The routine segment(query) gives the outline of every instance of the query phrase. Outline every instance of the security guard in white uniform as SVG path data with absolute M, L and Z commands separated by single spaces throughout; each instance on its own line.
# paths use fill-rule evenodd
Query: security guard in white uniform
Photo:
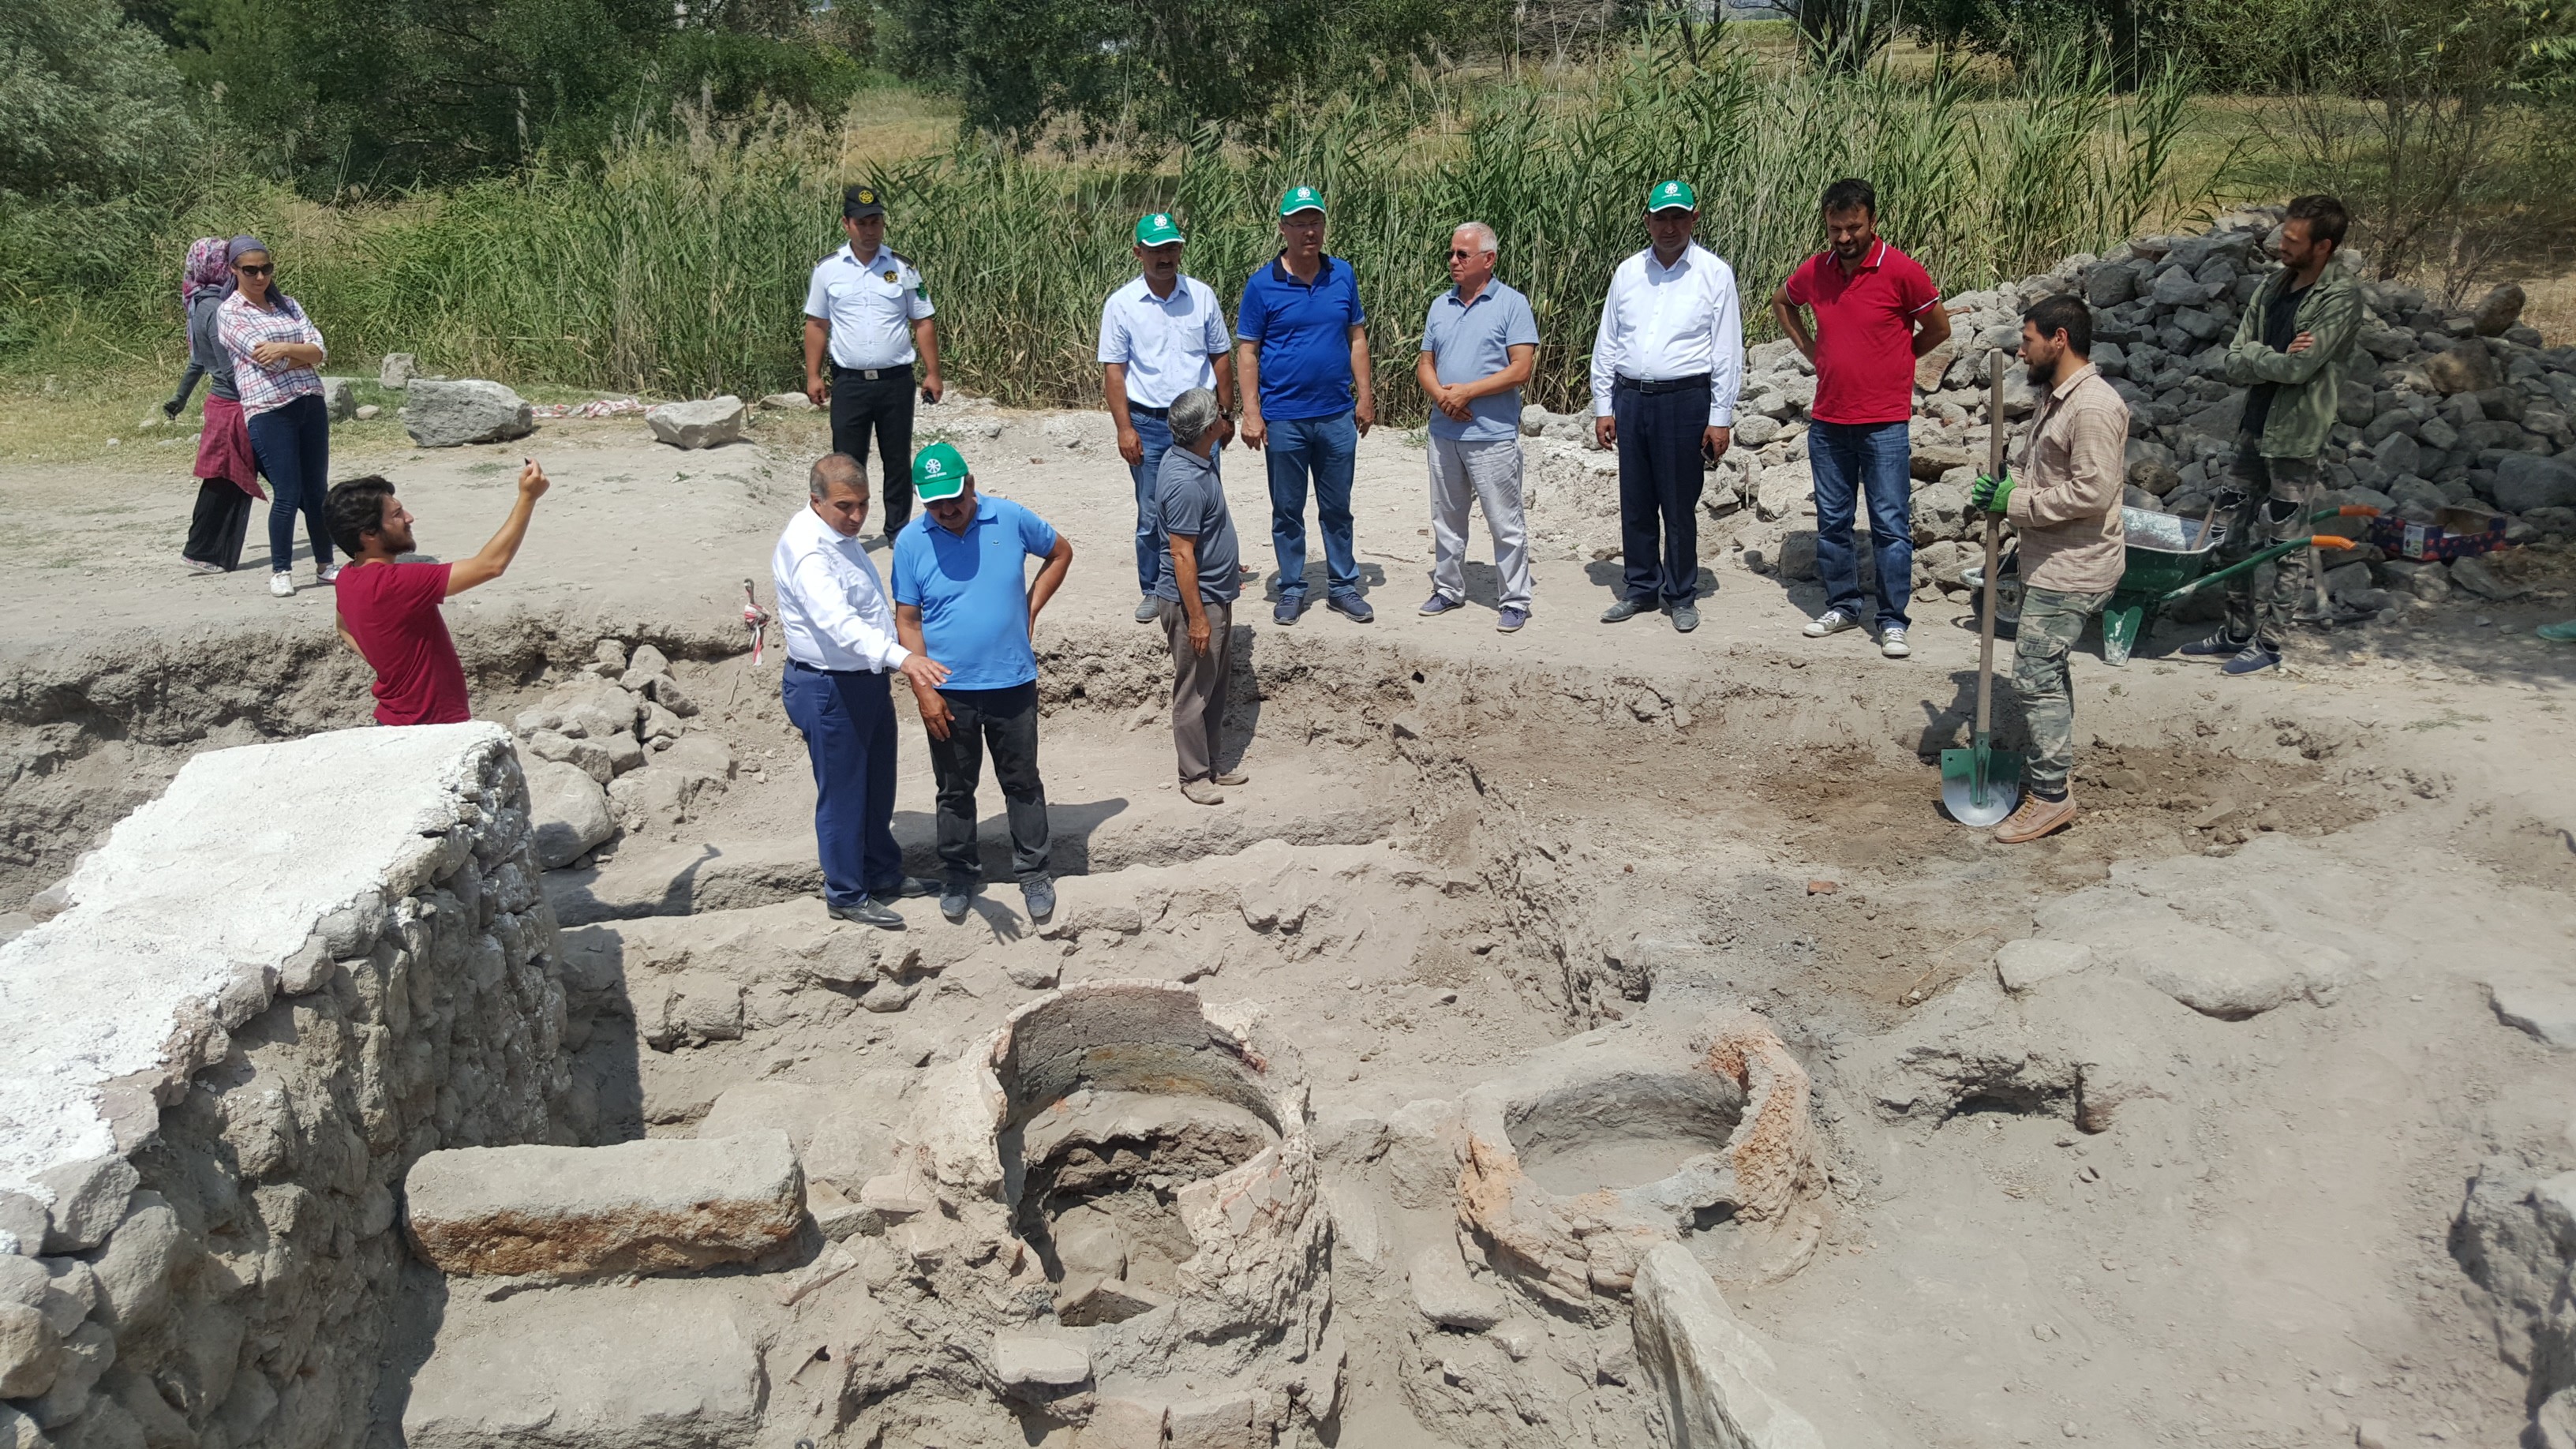
M 872 430 L 882 462 L 885 537 L 892 539 L 910 517 L 913 499 L 911 445 L 916 360 L 921 400 L 936 403 L 944 391 L 931 302 L 915 266 L 883 244 L 885 210 L 879 192 L 864 185 L 845 189 L 842 226 L 849 243 L 822 260 L 812 272 L 805 304 L 804 350 L 807 394 L 817 405 L 830 408 L 833 451 L 865 462 Z M 828 341 L 830 364 L 827 378 L 824 358 Z

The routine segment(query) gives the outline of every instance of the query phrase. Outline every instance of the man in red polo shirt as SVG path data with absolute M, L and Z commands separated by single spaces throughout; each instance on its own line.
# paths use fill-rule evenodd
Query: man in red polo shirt
M 518 481 L 518 495 L 508 519 L 479 553 L 454 563 L 398 562 L 399 556 L 416 551 L 412 516 L 400 503 L 389 480 L 373 475 L 343 482 L 330 489 L 324 506 L 330 533 L 350 559 L 334 584 L 340 636 L 375 669 L 376 722 L 386 725 L 455 723 L 470 720 L 466 680 L 439 607 L 444 599 L 501 576 L 521 546 L 537 500 L 550 485 L 540 466 L 527 460 Z
M 1882 653 L 1889 658 L 1908 657 L 1906 603 L 1912 591 L 1910 437 L 1915 361 L 1950 338 L 1951 326 L 1937 290 L 1922 265 L 1875 234 L 1875 189 L 1865 180 L 1843 179 L 1826 188 L 1820 208 L 1831 246 L 1805 261 L 1772 296 L 1772 310 L 1783 331 L 1816 368 L 1817 386 L 1807 440 L 1816 500 L 1818 565 L 1828 593 L 1826 610 L 1802 630 L 1807 637 L 1823 637 L 1864 624 L 1853 531 L 1858 497 L 1867 496 L 1876 580 L 1875 614 Z M 1816 325 L 1812 335 L 1799 311 L 1812 309 Z

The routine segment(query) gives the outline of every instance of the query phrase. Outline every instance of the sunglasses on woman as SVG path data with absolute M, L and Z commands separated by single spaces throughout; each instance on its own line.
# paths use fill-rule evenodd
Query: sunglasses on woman
M 237 269 L 245 275 L 251 275 L 264 276 L 273 274 L 276 267 L 272 264 L 239 265 Z

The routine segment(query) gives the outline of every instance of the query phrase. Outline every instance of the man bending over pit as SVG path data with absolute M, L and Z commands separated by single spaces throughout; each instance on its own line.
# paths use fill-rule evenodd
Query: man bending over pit
M 550 485 L 540 466 L 528 460 L 519 478 L 517 498 L 505 522 L 478 553 L 457 562 L 399 562 L 400 556 L 415 552 L 414 517 L 399 501 L 390 480 L 372 475 L 342 482 L 330 489 L 324 509 L 332 539 L 351 558 L 335 584 L 339 635 L 375 670 L 376 721 L 385 725 L 455 723 L 470 720 L 467 688 L 460 661 L 438 607 L 444 599 L 502 576 L 522 544 L 536 501 Z

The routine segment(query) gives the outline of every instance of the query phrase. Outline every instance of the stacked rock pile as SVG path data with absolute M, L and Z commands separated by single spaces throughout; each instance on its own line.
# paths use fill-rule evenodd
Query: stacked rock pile
M 1987 458 L 1987 351 L 2017 348 L 2021 308 L 2054 292 L 2082 295 L 2094 313 L 2094 360 L 2132 406 L 2128 503 L 2197 519 L 2228 484 L 2245 388 L 2225 380 L 2224 357 L 2241 312 L 2273 266 L 2268 249 L 2281 216 L 2277 206 L 2227 214 L 2203 234 L 2141 238 L 2100 257 L 2078 253 L 2044 273 L 1948 299 L 1954 340 L 1919 361 L 1912 435 L 1917 594 L 1960 591 L 1978 518 L 1967 506 L 1968 488 Z M 2474 308 L 2447 307 L 2420 288 L 2368 281 L 2359 347 L 2343 372 L 2338 420 L 2321 461 L 2330 492 L 2319 504 L 2366 504 L 2417 523 L 2458 507 L 2501 511 L 2511 543 L 2576 538 L 2576 347 L 2552 347 L 2519 319 L 2525 296 L 2511 283 L 2494 289 Z M 1812 366 L 1783 340 L 1751 347 L 1731 451 L 1703 497 L 1712 517 L 1737 520 L 1733 539 L 1749 567 L 1795 579 L 1813 576 L 1812 489 L 1805 439 L 1815 388 Z M 1590 448 L 1589 421 L 1529 408 L 1522 423 L 1532 442 L 1532 531 L 1544 552 L 1560 557 L 1610 558 L 1619 550 L 1615 518 L 1599 516 L 1600 494 L 1615 487 L 1615 458 Z M 2494 599 L 2520 590 L 2486 559 L 2420 565 L 2365 549 L 2343 559 L 2328 580 L 2342 596 L 2377 587 L 2440 600 L 2456 585 Z M 2006 376 L 2006 422 L 2027 417 L 2036 398 L 2017 364 Z M 2341 264 L 2368 273 L 2366 259 L 2348 253 Z
M 720 798 L 734 774 L 732 751 L 719 735 L 694 723 L 700 707 L 672 675 L 669 658 L 649 643 L 629 651 L 621 640 L 602 639 L 579 678 L 553 691 L 514 719 L 512 729 L 527 764 L 538 860 L 548 870 L 575 864 L 619 833 L 672 828 Z

